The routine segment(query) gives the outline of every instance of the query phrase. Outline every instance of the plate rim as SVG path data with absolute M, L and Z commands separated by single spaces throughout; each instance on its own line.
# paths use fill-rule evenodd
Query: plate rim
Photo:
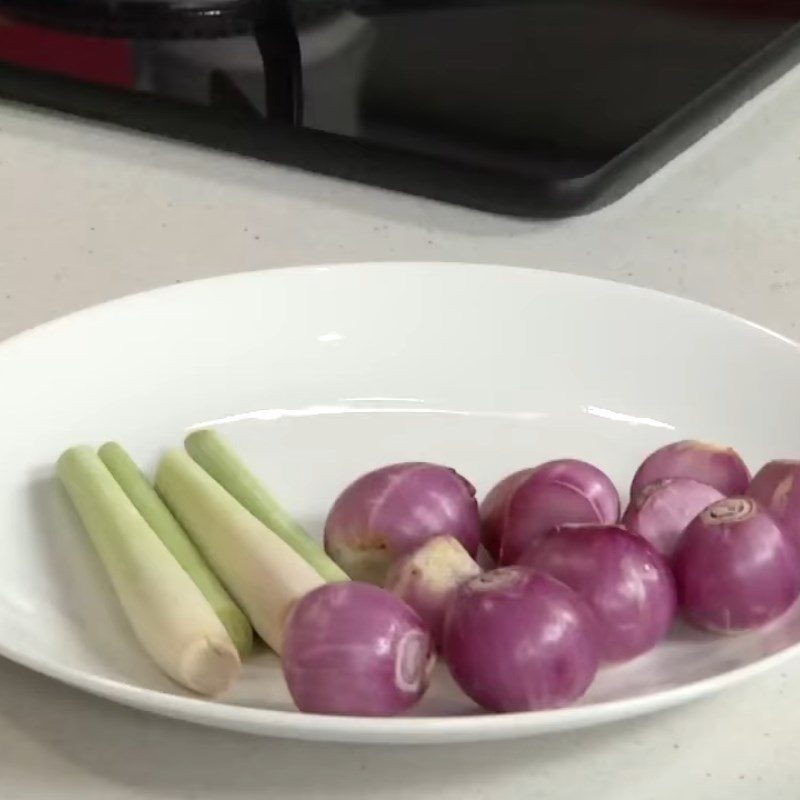
M 499 740 L 567 731 L 647 715 L 722 691 L 763 672 L 767 672 L 800 655 L 800 642 L 738 668 L 693 682 L 629 698 L 541 711 L 495 713 L 478 711 L 474 714 L 438 716 L 358 717 L 314 714 L 220 703 L 211 699 L 174 694 L 105 678 L 22 653 L 0 642 L 0 655 L 39 674 L 95 696 L 134 709 L 173 719 L 245 733 L 290 739 L 373 744 L 441 744 Z
M 697 300 L 657 289 L 607 278 L 562 270 L 507 264 L 497 264 L 489 262 L 404 260 L 373 260 L 275 266 L 202 277 L 125 293 L 43 321 L 0 340 L 0 353 L 33 337 L 46 334 L 54 328 L 102 313 L 111 306 L 131 304 L 199 288 L 207 284 L 232 283 L 240 281 L 277 279 L 287 274 L 312 273 L 324 274 L 341 271 L 388 269 L 424 269 L 424 274 L 437 270 L 488 272 L 500 271 L 529 276 L 531 280 L 540 279 L 592 283 L 618 291 L 625 291 L 684 306 L 703 313 L 708 313 L 725 318 L 732 323 L 755 330 L 800 351 L 800 339 L 796 340 L 765 325 L 748 319 L 734 312 Z

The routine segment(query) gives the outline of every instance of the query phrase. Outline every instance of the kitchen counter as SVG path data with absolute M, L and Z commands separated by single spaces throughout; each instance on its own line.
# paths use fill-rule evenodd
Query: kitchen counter
M 716 305 L 795 337 L 800 334 L 800 72 L 797 68 L 623 201 L 593 215 L 559 222 L 520 221 L 486 215 L 71 120 L 12 105 L 0 107 L 0 338 L 64 313 L 126 293 L 227 272 L 308 263 L 365 260 L 459 260 L 517 264 L 582 273 L 648 286 Z M 302 744 L 234 735 L 157 719 L 85 695 L 0 661 L 0 796 L 5 800 L 73 800 L 274 798 L 304 800 L 369 797 L 375 800 L 432 797 L 442 800 L 525 798 L 616 800 L 738 800 L 794 800 L 800 780 L 797 743 L 800 733 L 800 662 L 704 702 L 646 718 L 579 733 L 480 746 L 389 748 Z

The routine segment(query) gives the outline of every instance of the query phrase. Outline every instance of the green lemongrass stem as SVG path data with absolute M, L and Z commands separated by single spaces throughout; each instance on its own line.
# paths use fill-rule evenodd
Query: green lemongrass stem
M 195 583 L 220 619 L 237 648 L 242 659 L 252 651 L 253 641 L 252 626 L 244 613 L 236 604 L 181 526 L 146 477 L 122 446 L 114 442 L 108 442 L 99 449 L 100 458 L 137 510 L 173 556 Z
M 317 571 L 327 582 L 348 581 L 348 576 L 326 553 L 320 543 L 311 538 L 303 528 L 280 504 L 243 462 L 227 441 L 213 430 L 199 430 L 186 437 L 185 444 L 186 450 L 197 463 L 252 514 L 282 539 Z
M 310 591 L 325 583 L 321 576 L 286 543 L 245 508 L 182 450 L 172 450 L 163 458 L 156 475 L 157 490 L 236 600 L 248 615 L 256 631 L 277 653 L 281 653 L 286 618 L 294 603 Z
M 201 592 L 136 509 L 95 452 L 90 447 L 76 447 L 66 451 L 57 462 L 57 474 L 67 491 L 105 568 L 126 615 L 141 645 L 160 668 L 177 682 L 200 694 L 215 695 L 228 689 L 239 673 L 241 664 L 237 650 L 226 630 Z

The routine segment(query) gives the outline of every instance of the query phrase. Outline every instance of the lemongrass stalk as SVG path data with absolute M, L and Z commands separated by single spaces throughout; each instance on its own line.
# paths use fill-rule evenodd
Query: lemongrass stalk
M 243 659 L 252 651 L 253 641 L 252 627 L 246 616 L 236 604 L 193 543 L 143 473 L 122 446 L 114 442 L 108 442 L 99 449 L 100 458 L 143 518 L 198 587 L 224 625 Z
M 256 631 L 276 652 L 281 653 L 285 620 L 294 603 L 311 590 L 325 583 L 321 576 L 285 542 L 246 509 L 182 450 L 172 450 L 162 460 L 156 475 L 157 490 L 233 596 L 248 615 Z
M 139 513 L 95 452 L 90 447 L 76 447 L 66 451 L 57 462 L 57 474 L 66 489 L 107 572 L 118 598 L 137 637 L 145 650 L 160 668 L 177 682 L 201 694 L 216 695 L 228 689 L 240 671 L 240 657 L 228 633 L 204 596 Z
M 197 463 L 252 514 L 280 537 L 327 581 L 349 581 L 348 576 L 326 553 L 321 544 L 313 539 L 276 499 L 243 462 L 227 441 L 213 430 L 198 430 L 189 435 L 185 441 L 186 450 Z

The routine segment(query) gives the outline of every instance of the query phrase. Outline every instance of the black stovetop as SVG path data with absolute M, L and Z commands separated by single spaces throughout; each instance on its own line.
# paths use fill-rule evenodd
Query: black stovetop
M 687 146 L 796 61 L 800 46 L 800 2 L 785 0 L 459 0 L 148 0 L 0 0 L 0 10 L 34 23 L 76 32 L 154 40 L 228 37 L 237 57 L 213 63 L 219 43 L 137 44 L 137 50 L 183 70 L 207 46 L 209 63 L 195 73 L 203 91 L 186 94 L 143 84 L 137 91 L 119 91 L 0 65 L 0 94 L 248 155 L 504 213 L 555 217 L 594 208 L 616 199 Z M 241 60 L 251 47 L 266 95 L 254 99 L 241 84 Z M 346 125 L 337 109 L 352 108 Z

